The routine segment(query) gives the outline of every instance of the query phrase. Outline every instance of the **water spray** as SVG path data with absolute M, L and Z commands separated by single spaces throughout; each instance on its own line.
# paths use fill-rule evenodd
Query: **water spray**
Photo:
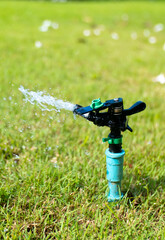
M 26 102 L 30 102 L 32 104 L 37 104 L 37 106 L 39 106 L 42 111 L 53 111 L 60 112 L 62 108 L 63 109 L 70 111 L 73 111 L 75 108 L 75 104 L 73 104 L 69 102 L 61 100 L 49 95 L 44 92 L 40 91 L 34 92 L 36 91 L 31 91 L 28 89 L 26 89 L 22 86 L 20 86 L 19 89 L 24 95 L 25 99 Z
M 123 195 L 121 191 L 121 181 L 123 177 L 123 164 L 125 152 L 122 148 L 122 137 L 121 133 L 128 129 L 131 133 L 133 131 L 128 124 L 128 120 L 127 116 L 135 114 L 142 111 L 146 108 L 146 104 L 144 102 L 140 101 L 137 102 L 128 109 L 124 109 L 123 104 L 123 98 L 117 98 L 110 100 L 105 101 L 107 102 L 102 103 L 100 98 L 92 101 L 91 106 L 83 107 L 77 104 L 73 112 L 92 122 L 98 126 L 106 126 L 110 128 L 110 133 L 107 138 L 102 138 L 103 142 L 109 142 L 109 148 L 105 152 L 106 156 L 107 170 L 107 178 L 109 187 L 108 200 L 110 202 L 122 199 Z

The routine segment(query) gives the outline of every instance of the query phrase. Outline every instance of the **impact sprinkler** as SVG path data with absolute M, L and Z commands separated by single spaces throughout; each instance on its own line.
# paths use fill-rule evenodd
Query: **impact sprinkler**
M 110 202 L 122 199 L 123 195 L 121 192 L 121 181 L 123 177 L 123 163 L 125 152 L 122 148 L 122 137 L 121 133 L 128 129 L 131 133 L 133 131 L 129 125 L 128 126 L 128 121 L 127 116 L 135 114 L 142 111 L 146 108 L 146 104 L 141 101 L 136 102 L 135 104 L 128 109 L 124 109 L 123 104 L 123 98 L 117 98 L 110 100 L 105 101 L 107 102 L 102 103 L 100 98 L 92 101 L 91 106 L 83 107 L 77 104 L 73 112 L 92 122 L 98 126 L 106 126 L 110 128 L 110 133 L 107 138 L 102 138 L 103 142 L 109 142 L 109 148 L 105 151 L 106 156 L 107 170 L 107 178 L 109 186 L 108 201 Z

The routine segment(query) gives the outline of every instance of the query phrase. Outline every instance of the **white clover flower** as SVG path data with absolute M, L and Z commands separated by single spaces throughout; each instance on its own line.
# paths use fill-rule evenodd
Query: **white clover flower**
M 162 23 L 158 23 L 160 24 L 156 24 L 154 27 L 154 31 L 156 32 L 159 32 L 163 30 L 164 29 L 164 25 Z
M 163 51 L 165 51 L 165 42 L 163 46 Z
M 154 82 L 158 82 L 162 84 L 165 84 L 165 78 L 164 74 L 160 73 L 162 74 L 160 74 L 153 79 Z
M 42 26 L 44 26 L 47 27 L 45 26 L 50 27 L 51 26 L 52 22 L 49 20 L 44 20 Z
M 118 33 L 114 32 L 111 34 L 112 39 L 117 40 L 119 39 L 119 37 Z
M 36 49 L 37 48 L 41 48 L 42 47 L 42 43 L 40 41 L 36 41 L 35 44 Z
M 83 31 L 83 35 L 87 37 L 91 35 L 91 31 L 87 29 Z
M 149 37 L 150 36 L 150 32 L 149 29 L 144 29 L 143 33 L 144 37 Z
M 122 20 L 124 21 L 128 21 L 129 17 L 127 14 L 123 14 L 121 17 Z
M 43 25 L 39 27 L 39 30 L 42 32 L 47 32 L 48 31 L 48 27 Z
M 154 36 L 152 36 L 148 39 L 149 41 L 149 43 L 154 44 L 155 44 L 157 40 L 156 39 Z
M 137 33 L 136 32 L 132 32 L 131 34 L 131 38 L 134 40 L 138 39 L 137 38 Z
M 104 31 L 105 30 L 105 26 L 102 24 L 98 26 L 98 28 L 100 31 Z
M 51 26 L 53 29 L 58 29 L 59 28 L 59 24 L 55 22 L 53 22 L 52 21 Z
M 99 36 L 101 32 L 100 29 L 94 29 L 93 31 L 94 35 Z
M 43 32 L 47 32 L 51 26 L 53 29 L 58 29 L 59 28 L 59 24 L 55 22 L 53 22 L 49 20 L 44 20 L 42 24 L 39 28 L 40 31 Z

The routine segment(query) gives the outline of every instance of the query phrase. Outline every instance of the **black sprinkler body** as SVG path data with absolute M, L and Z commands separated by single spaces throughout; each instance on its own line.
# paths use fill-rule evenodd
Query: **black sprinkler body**
M 75 113 L 92 122 L 96 125 L 99 126 L 106 126 L 110 128 L 110 133 L 107 138 L 103 138 L 103 142 L 108 141 L 109 143 L 109 150 L 112 152 L 116 153 L 121 152 L 122 147 L 122 143 L 121 138 L 122 138 L 121 131 L 129 130 L 131 132 L 133 131 L 129 125 L 128 124 L 127 116 L 129 116 L 137 113 L 142 111 L 146 108 L 146 104 L 144 102 L 140 101 L 137 102 L 132 106 L 128 109 L 124 109 L 123 104 L 123 99 L 121 98 L 117 98 L 110 100 L 105 101 L 107 102 L 102 103 L 100 99 L 93 100 L 91 105 L 86 107 L 83 107 L 79 105 L 76 105 L 74 112 Z

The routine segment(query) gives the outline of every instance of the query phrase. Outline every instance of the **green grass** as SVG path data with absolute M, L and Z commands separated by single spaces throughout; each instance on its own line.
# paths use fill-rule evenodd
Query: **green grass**
M 165 53 L 162 48 L 164 43 L 164 31 L 157 33 L 153 32 L 153 26 L 158 23 L 164 23 L 164 17 L 165 7 L 164 3 L 70 3 L 63 4 L 24 2 L 0 2 L 0 79 L 1 83 L 0 106 L 0 174 L 0 239 L 141 239 L 165 239 L 164 223 L 165 219 L 165 194 L 164 190 L 165 180 L 165 126 L 164 121 L 165 117 L 164 104 L 165 86 L 158 83 L 154 83 L 151 79 L 161 73 L 165 73 L 164 58 Z M 99 128 L 78 117 L 74 119 L 72 113 L 63 111 L 59 114 L 52 112 L 43 112 L 36 106 L 24 102 L 22 94 L 18 90 L 20 85 L 33 90 L 40 90 L 45 91 L 56 97 L 86 106 L 94 99 L 101 97 L 102 101 L 116 97 L 123 97 L 125 109 L 129 107 L 139 99 L 147 103 L 146 111 L 130 117 L 130 126 L 134 129 L 134 133 L 127 132 L 123 134 L 123 147 L 126 152 L 122 185 L 122 191 L 127 193 L 120 204 L 108 204 L 105 195 L 107 189 L 105 151 L 107 144 L 101 144 L 101 139 L 109 134 L 109 128 Z M 45 18 L 59 23 L 59 29 L 43 33 L 38 30 Z M 92 30 L 99 25 L 104 25 L 105 29 L 100 36 L 83 37 L 83 32 L 86 28 Z M 143 30 L 147 28 L 151 31 L 151 35 L 157 37 L 157 42 L 153 45 L 143 36 Z M 111 32 L 117 32 L 120 37 L 118 41 L 112 40 L 110 36 Z M 138 40 L 133 40 L 129 37 L 132 32 L 137 32 Z M 43 45 L 39 50 L 34 46 L 35 41 L 41 41 Z M 130 17 L 128 21 L 121 20 L 124 13 Z

